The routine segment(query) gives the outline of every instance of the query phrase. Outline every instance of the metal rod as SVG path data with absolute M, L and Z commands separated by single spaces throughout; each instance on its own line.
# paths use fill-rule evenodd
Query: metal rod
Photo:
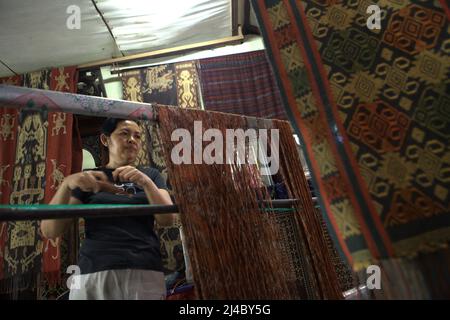
M 0 205 L 0 221 L 15 221 L 32 220 L 61 219 L 87 217 L 92 218 L 100 217 L 105 218 L 131 216 L 146 216 L 156 214 L 163 214 L 178 213 L 179 209 L 177 205 L 89 205 L 84 205 L 9 205 Z M 272 200 L 270 205 L 269 201 L 261 201 L 259 206 L 263 209 L 278 208 L 287 208 L 292 207 L 299 199 L 282 199 L 280 200 Z
M 64 206 L 54 205 L 37 205 L 35 206 L 10 206 L 10 208 L 3 206 L 0 207 L 0 221 L 27 220 L 61 219 L 87 217 L 91 218 L 106 217 L 110 218 L 114 217 L 135 216 L 146 216 L 154 214 L 159 214 L 178 213 L 178 206 L 174 205 L 104 205 L 100 206 L 82 205 L 68 205 Z
M 114 117 L 140 120 L 157 121 L 157 116 L 152 104 L 120 100 L 91 96 L 30 88 L 6 85 L 0 84 L 0 108 L 16 108 L 26 110 L 34 110 L 41 111 L 45 109 L 49 111 L 60 112 L 65 112 L 90 116 Z

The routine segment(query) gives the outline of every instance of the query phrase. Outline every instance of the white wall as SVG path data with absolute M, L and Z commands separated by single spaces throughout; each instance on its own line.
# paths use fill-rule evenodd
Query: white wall
M 85 149 L 84 148 L 82 153 L 83 159 L 82 166 L 82 170 L 87 169 L 91 169 L 96 167 L 95 165 L 95 161 L 91 153 Z

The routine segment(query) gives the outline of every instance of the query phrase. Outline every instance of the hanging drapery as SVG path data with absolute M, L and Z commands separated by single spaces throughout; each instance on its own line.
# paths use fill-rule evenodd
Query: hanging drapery
M 173 64 L 166 64 L 144 69 L 142 70 L 143 82 L 142 81 L 143 88 L 142 93 L 144 102 L 157 102 L 172 105 L 177 105 L 177 95 L 176 76 Z
M 81 140 L 75 118 L 73 114 L 61 112 L 50 112 L 48 129 L 49 143 L 46 166 L 47 172 L 51 172 L 51 184 L 46 183 L 45 196 L 44 202 L 49 203 L 57 189 L 58 184 L 62 181 L 63 177 L 81 170 L 82 161 Z M 50 299 L 55 298 L 61 294 L 66 289 L 66 285 L 65 281 L 69 275 L 66 272 L 68 266 L 75 264 L 78 258 L 78 238 L 76 221 L 63 236 L 53 240 L 43 238 L 42 267 L 44 278 L 40 286 L 39 299 Z M 77 77 L 78 73 L 75 67 L 59 67 L 51 70 L 50 79 L 50 90 L 73 93 L 77 92 Z M 70 152 L 65 148 L 59 147 L 69 143 Z
M 2 108 L 2 131 L 8 131 L 10 140 L 7 144 L 2 144 L 2 154 L 9 156 L 7 162 L 3 158 L 0 166 L 10 170 L 8 187 L 2 189 L 2 202 L 12 204 L 48 203 L 51 199 L 65 176 L 75 171 L 79 171 L 81 166 L 81 150 L 79 145 L 74 148 L 79 137 L 73 135 L 73 115 L 62 112 L 50 112 L 49 109 L 55 110 L 59 109 L 55 102 L 39 94 L 25 94 L 15 99 L 28 106 L 15 114 L 15 118 L 6 115 L 4 110 L 11 110 Z M 39 221 L 18 222 L 8 222 L 5 227 L 3 258 L 3 292 L 18 292 L 25 289 L 36 288 L 41 271 L 45 280 L 49 285 L 54 286 L 61 280 L 61 261 L 60 246 L 62 239 L 51 240 L 42 238 L 39 231 Z M 76 85 L 76 67 L 68 67 L 34 72 L 24 75 L 23 84 L 27 87 L 72 92 Z M 73 239 L 63 239 L 67 241 L 73 244 Z
M 123 72 L 121 75 L 124 100 L 140 102 L 154 103 L 166 105 L 174 105 L 184 108 L 188 108 L 201 109 L 201 98 L 199 94 L 199 82 L 195 62 L 191 61 L 177 63 L 161 65 L 140 69 Z M 142 123 L 141 126 L 145 134 L 143 144 L 144 147 L 138 156 L 136 164 L 145 165 L 150 165 L 156 168 L 167 178 L 165 161 L 162 154 L 159 136 L 159 126 Z M 147 150 L 147 145 L 151 148 Z
M 44 199 L 46 164 L 48 113 L 44 107 L 37 111 L 33 111 L 36 101 L 27 97 L 23 97 L 27 102 L 29 109 L 25 109 L 18 113 L 15 122 L 14 148 L 7 150 L 2 150 L 2 153 L 10 154 L 12 162 L 1 165 L 9 165 L 13 174 L 10 181 L 11 185 L 5 194 L 7 204 L 22 204 L 43 203 Z M 3 261 L 4 277 L 3 282 L 8 284 L 2 289 L 17 295 L 21 291 L 37 285 L 38 274 L 41 270 L 41 263 L 43 242 L 38 232 L 39 226 L 37 221 L 17 221 L 7 223 L 6 232 L 6 238 Z M 49 89 L 49 70 L 43 70 L 24 75 L 24 85 L 36 88 Z
M 198 65 L 204 105 L 206 110 L 210 110 L 265 118 L 287 119 L 283 108 L 279 90 L 276 84 L 275 78 L 268 62 L 264 51 L 254 51 L 256 52 L 243 53 L 212 58 L 200 59 Z
M 123 93 L 123 99 L 131 101 L 154 103 L 177 106 L 184 108 L 201 108 L 201 99 L 199 95 L 197 70 L 194 61 L 188 61 L 172 64 L 166 64 L 145 68 L 128 71 L 121 73 Z
M 78 134 L 78 129 L 74 123 L 74 119 L 73 115 L 62 112 L 49 112 L 48 132 L 49 142 L 47 154 L 46 168 L 46 172 L 51 172 L 50 179 L 51 183 L 46 183 L 44 203 L 49 203 L 64 177 L 72 173 L 80 171 L 82 160 L 80 144 L 80 138 Z M 72 236 L 72 239 L 63 239 L 64 237 L 54 240 L 45 239 L 43 249 L 43 271 L 50 285 L 59 282 L 61 274 L 61 245 L 64 240 L 64 247 L 69 247 L 77 242 L 73 234 L 68 234 L 64 236 Z M 51 70 L 50 81 L 50 90 L 74 93 L 76 92 L 77 74 L 76 67 L 59 67 Z M 60 148 L 68 143 L 68 149 Z
M 2 204 L 9 204 L 9 196 L 12 185 L 13 177 L 14 153 L 10 151 L 15 149 L 16 144 L 18 113 L 17 109 L 7 108 L 0 108 L 0 139 L 1 143 L 0 162 L 0 195 Z M 8 222 L 0 222 L 0 281 L 3 285 L 0 288 L 0 292 L 5 292 L 7 289 L 3 280 L 5 277 L 5 265 L 4 261 L 6 244 L 8 235 L 7 231 L 8 227 Z M 17 86 L 21 86 L 23 81 L 21 76 L 13 76 L 15 77 L 1 78 L 0 80 L 0 84 L 4 84 Z
M 201 99 L 199 96 L 199 84 L 196 66 L 195 62 L 189 61 L 178 63 L 175 64 L 176 79 L 177 93 L 177 105 L 181 108 L 193 108 L 197 109 L 201 108 Z
M 124 100 L 154 103 L 179 106 L 181 108 L 192 108 L 197 109 L 201 108 L 201 99 L 199 95 L 198 78 L 195 62 L 191 61 L 160 65 L 143 69 L 133 70 L 122 73 L 123 96 Z M 140 124 L 143 134 L 143 147 L 138 156 L 135 165 L 150 166 L 159 170 L 170 187 L 170 181 L 167 181 L 167 168 L 162 149 L 159 124 L 149 124 L 143 120 Z M 179 277 L 183 278 L 185 270 L 184 256 L 180 235 L 179 226 L 174 227 L 158 227 L 157 232 L 161 242 L 161 250 L 165 272 L 170 273 L 179 272 Z M 173 285 L 178 280 L 177 275 L 169 286 Z
M 162 107 L 158 110 L 162 139 L 169 173 L 186 237 L 188 250 L 191 261 L 196 292 L 200 299 L 282 299 L 297 298 L 320 299 L 338 299 L 342 297 L 334 266 L 311 197 L 302 168 L 290 125 L 284 121 L 248 122 L 244 117 L 220 113 Z M 205 150 L 207 143 L 196 144 L 194 121 L 201 121 L 203 133 L 210 129 L 218 130 L 225 138 L 227 129 L 275 129 L 280 131 L 280 174 L 286 186 L 288 197 L 301 200 L 294 205 L 294 224 L 298 234 L 300 262 L 304 277 L 299 284 L 293 272 L 292 262 L 285 254 L 282 231 L 275 218 L 276 210 L 268 208 L 268 212 L 264 212 L 259 208 L 257 199 L 270 201 L 268 190 L 262 185 L 263 179 L 259 169 L 254 165 L 246 164 L 194 163 L 194 159 L 187 149 L 183 151 L 183 157 L 187 157 L 192 164 L 177 165 L 170 158 L 177 142 L 172 141 L 172 134 L 177 128 L 189 133 L 192 140 L 182 141 L 193 150 L 199 147 Z M 227 140 L 214 151 L 215 155 L 223 155 L 236 142 Z M 231 159 L 235 159 L 236 153 L 232 153 Z M 269 138 L 269 146 L 274 144 Z
M 269 57 L 277 78 L 288 116 L 301 139 L 315 186 L 331 232 L 342 254 L 353 266 L 354 270 L 364 270 L 369 264 L 378 264 L 383 268 L 385 284 L 381 292 L 385 298 L 394 297 L 425 298 L 450 296 L 449 287 L 443 289 L 442 284 L 449 276 L 450 207 L 448 181 L 450 161 L 448 102 L 450 63 L 448 59 L 449 20 L 443 7 L 448 8 L 444 0 L 417 4 L 389 1 L 378 4 L 384 13 L 380 29 L 369 30 L 366 23 L 370 15 L 366 13 L 369 2 L 327 1 L 252 0 L 263 35 Z M 433 270 L 427 268 L 433 262 L 435 266 Z

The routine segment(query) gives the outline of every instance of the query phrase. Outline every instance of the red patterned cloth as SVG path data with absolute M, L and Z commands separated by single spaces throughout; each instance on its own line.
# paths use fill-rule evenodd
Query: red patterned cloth
M 80 138 L 73 126 L 73 115 L 61 112 L 48 112 L 46 108 L 55 106 L 54 102 L 43 95 L 34 94 L 18 97 L 26 103 L 27 107 L 19 111 L 11 108 L 0 108 L 1 126 L 0 169 L 2 169 L 1 200 L 3 204 L 24 204 L 49 203 L 64 177 L 75 171 L 81 171 L 81 155 Z M 0 280 L 4 280 L 1 291 L 22 290 L 36 285 L 37 276 L 41 271 L 50 286 L 60 282 L 61 257 L 60 248 L 61 239 L 51 240 L 41 237 L 37 220 L 22 222 L 12 221 L 1 224 L 0 237 Z M 34 72 L 24 75 L 23 83 L 19 77 L 0 80 L 0 83 L 23 85 L 34 88 L 46 89 L 69 92 L 75 92 L 77 74 L 75 66 Z
M 17 132 L 17 109 L 9 108 L 0 108 L 0 151 L 0 199 L 2 204 L 8 204 L 13 174 L 13 168 L 11 164 L 14 162 L 14 153 L 9 150 L 15 150 L 16 141 L 15 139 Z M 5 254 L 5 247 L 7 239 L 7 222 L 0 222 L 0 281 L 4 276 L 4 265 L 3 261 Z M 22 76 L 14 76 L 12 77 L 0 78 L 0 84 L 14 85 L 18 86 L 22 85 Z
M 60 182 L 63 177 L 69 175 L 73 172 L 77 172 L 81 170 L 81 164 L 82 158 L 74 167 L 73 156 L 76 152 L 67 152 L 67 149 L 60 147 L 65 145 L 72 146 L 72 142 L 77 140 L 76 137 L 72 137 L 73 129 L 73 115 L 60 112 L 50 112 L 48 116 L 48 124 L 47 139 L 48 143 L 46 165 L 47 177 L 51 180 L 46 182 L 44 203 L 49 203 L 55 193 Z M 52 240 L 44 238 L 43 249 L 42 270 L 50 285 L 54 284 L 60 281 L 61 271 L 60 273 L 61 262 L 60 245 L 61 239 Z M 75 65 L 74 67 L 65 67 L 55 68 L 51 70 L 50 81 L 50 90 L 76 93 L 77 73 Z

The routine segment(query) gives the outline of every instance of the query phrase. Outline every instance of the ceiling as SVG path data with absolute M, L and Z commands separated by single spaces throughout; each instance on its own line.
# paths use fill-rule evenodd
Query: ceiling
M 50 67 L 74 65 L 150 51 L 223 38 L 232 35 L 232 0 L 165 0 L 161 1 L 137 0 L 0 0 L 0 77 L 28 72 Z M 238 17 L 242 17 L 243 6 L 240 0 L 236 0 L 239 5 Z M 76 24 L 77 10 L 79 10 L 79 29 Z M 67 21 L 71 22 L 75 29 L 68 28 Z

